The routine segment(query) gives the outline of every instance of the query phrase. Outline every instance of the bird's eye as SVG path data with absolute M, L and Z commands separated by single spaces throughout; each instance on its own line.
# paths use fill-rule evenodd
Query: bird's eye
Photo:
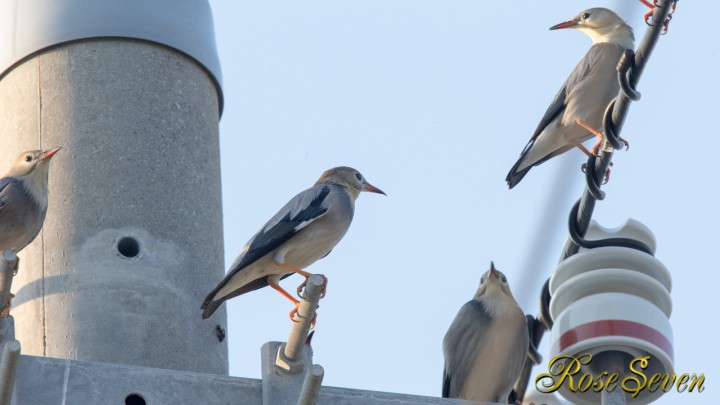
M 505 283 L 507 282 L 507 279 L 504 275 L 501 279 L 502 282 Z
M 483 276 L 480 281 L 481 281 L 481 284 L 485 282 L 486 280 L 487 279 Z
M 32 160 L 32 156 L 30 155 L 26 155 L 24 160 L 26 161 L 24 162 L 31 162 Z
M 589 18 L 591 14 L 586 12 L 586 14 L 585 12 L 582 16 L 583 21 L 584 20 Z
M 355 176 L 356 177 L 358 181 L 362 181 L 363 179 L 362 175 L 360 173 L 356 173 Z

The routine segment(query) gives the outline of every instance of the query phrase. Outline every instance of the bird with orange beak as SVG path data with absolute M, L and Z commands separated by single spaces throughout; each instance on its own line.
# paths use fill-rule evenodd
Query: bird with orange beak
M 295 304 L 295 308 L 289 313 L 292 320 L 300 302 L 281 287 L 279 281 L 295 273 L 302 275 L 307 280 L 311 274 L 303 270 L 318 260 L 328 255 L 349 229 L 354 213 L 354 203 L 361 192 L 385 193 L 368 182 L 361 173 L 351 167 L 334 167 L 324 172 L 313 186 L 295 196 L 270 219 L 243 247 L 224 278 L 206 297 L 201 307 L 203 320 L 209 318 L 225 300 L 269 285 Z M 297 288 L 299 294 L 304 284 Z
M 634 38 L 632 28 L 611 10 L 604 8 L 591 8 L 582 12 L 572 19 L 552 26 L 550 30 L 573 28 L 586 34 L 592 39 L 593 45 L 572 72 L 551 103 L 518 160 L 510 170 L 505 180 L 511 189 L 518 184 L 531 168 L 576 147 L 589 156 L 591 152 L 581 144 L 594 136 L 602 139 L 602 118 L 609 103 L 618 95 L 620 88 L 616 66 L 622 54 L 633 47 Z M 592 150 L 596 152 L 600 145 L 599 141 Z
M 23 152 L 13 163 L 4 177 L 0 178 L 0 250 L 11 249 L 17 253 L 33 241 L 41 229 L 46 215 L 48 204 L 48 180 L 50 159 L 62 148 L 58 147 L 44 151 L 34 150 Z

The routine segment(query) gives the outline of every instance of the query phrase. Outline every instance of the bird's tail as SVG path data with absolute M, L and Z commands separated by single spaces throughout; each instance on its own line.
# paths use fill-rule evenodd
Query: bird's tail
M 220 306 L 224 301 L 223 299 L 214 301 L 207 298 L 201 307 L 203 310 L 202 319 L 208 319 Z
M 511 189 L 520 182 L 533 166 L 532 165 L 518 171 L 517 168 L 522 160 L 521 158 L 511 169 L 508 174 L 505 180 L 510 188 Z

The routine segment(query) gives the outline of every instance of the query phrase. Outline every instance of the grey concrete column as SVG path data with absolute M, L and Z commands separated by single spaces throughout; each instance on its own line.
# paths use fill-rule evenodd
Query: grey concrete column
M 60 146 L 64 148 L 51 164 L 49 206 L 44 228 L 35 241 L 20 253 L 20 268 L 13 285 L 13 315 L 16 321 L 16 334 L 25 354 L 224 374 L 228 372 L 225 308 L 221 308 L 209 321 L 201 320 L 200 303 L 224 273 L 218 126 L 220 111 L 219 78 L 192 56 L 164 45 L 143 39 L 103 37 L 99 36 L 51 45 L 20 59 L 0 76 L 0 172 L 23 150 Z

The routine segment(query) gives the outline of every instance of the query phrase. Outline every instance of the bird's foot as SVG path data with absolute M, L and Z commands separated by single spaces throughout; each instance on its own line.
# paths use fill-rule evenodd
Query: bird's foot
M 292 322 L 300 322 L 298 311 L 299 305 L 299 301 L 289 313 L 289 316 Z M 317 314 L 316 312 L 311 323 L 310 328 L 310 329 L 314 329 L 317 319 Z
M 610 176 L 610 168 L 608 168 L 605 173 L 603 185 L 608 183 Z M 583 163 L 581 166 L 581 169 L 583 173 L 586 173 L 587 171 L 587 163 Z M 609 166 L 612 167 L 613 163 L 611 161 Z
M 298 312 L 299 304 L 301 303 L 297 302 L 294 307 L 289 313 L 289 317 L 291 321 L 295 322 L 299 322 L 299 319 L 296 319 L 296 316 Z
M 593 156 L 598 157 L 598 152 L 604 138 L 604 134 L 598 131 L 580 119 L 576 119 L 576 123 L 598 138 L 597 144 L 592 148 L 592 152 L 588 152 L 587 149 L 582 146 L 579 142 L 575 145 L 583 151 L 588 157 L 592 154 Z
M 599 151 L 602 145 L 604 139 L 600 139 L 594 146 L 592 149 L 592 154 L 596 157 L 600 157 L 599 155 Z M 625 148 L 625 150 L 629 150 L 629 142 L 625 139 L 621 137 L 617 138 L 624 144 Z
M 321 299 L 325 297 L 328 282 L 328 278 L 325 275 L 321 274 L 317 274 L 323 278 L 323 288 L 320 297 Z M 302 290 L 306 287 L 309 276 L 297 287 L 297 295 L 302 298 Z
M 650 22 L 650 21 L 654 12 L 655 7 L 660 6 L 655 0 L 651 3 L 646 0 L 640 0 L 644 5 L 650 8 L 650 11 L 644 14 L 643 17 L 646 24 L 651 26 L 655 24 Z M 671 9 L 666 19 L 663 23 L 664 30 L 662 34 L 666 34 L 668 30 L 669 24 L 672 19 L 674 13 L 676 8 L 677 0 L 672 3 Z
M 605 136 L 603 133 L 593 128 L 588 124 L 579 119 L 576 119 L 576 123 L 598 138 L 598 142 L 594 146 L 590 153 L 579 143 L 574 144 L 579 148 L 589 157 L 591 154 L 596 157 L 599 157 L 598 153 L 603 143 Z M 626 150 L 630 149 L 629 148 L 629 142 L 625 139 L 619 136 L 619 140 L 625 145 Z
M 628 149 L 629 151 L 629 142 L 625 139 L 621 137 L 618 137 L 620 141 L 624 144 L 626 152 Z
M 0 318 L 4 318 L 9 316 L 9 314 L 11 307 L 11 303 L 12 299 L 15 295 L 11 293 L 10 294 L 8 301 L 5 307 L 0 314 Z

